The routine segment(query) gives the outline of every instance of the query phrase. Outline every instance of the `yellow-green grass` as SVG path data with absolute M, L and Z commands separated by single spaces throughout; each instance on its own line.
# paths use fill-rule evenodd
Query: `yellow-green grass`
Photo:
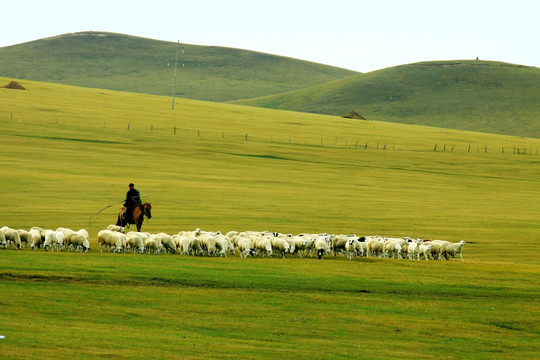
M 539 320 L 537 293 L 540 271 L 536 251 L 539 235 L 540 198 L 538 140 L 377 122 L 362 122 L 333 117 L 177 99 L 174 112 L 168 98 L 22 81 L 27 91 L 0 89 L 0 162 L 2 169 L 3 224 L 15 228 L 45 227 L 88 228 L 93 252 L 82 254 L 0 250 L 1 333 L 0 352 L 6 358 L 340 358 L 442 358 L 508 359 L 538 356 Z M 463 253 L 466 261 L 404 261 L 377 259 L 348 260 L 338 257 L 320 261 L 310 258 L 265 259 L 213 258 L 101 254 L 96 251 L 96 232 L 114 221 L 120 203 L 90 217 L 109 204 L 121 201 L 131 180 L 153 205 L 153 218 L 142 226 L 144 231 L 173 233 L 182 230 L 268 230 L 294 233 L 315 232 L 417 236 L 467 241 Z

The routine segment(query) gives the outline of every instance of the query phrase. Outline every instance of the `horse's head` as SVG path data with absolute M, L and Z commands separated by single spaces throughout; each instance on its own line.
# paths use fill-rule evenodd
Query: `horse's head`
M 145 203 L 143 204 L 144 208 L 144 214 L 148 217 L 146 218 L 151 219 L 152 215 L 151 214 L 151 210 L 152 208 L 151 203 Z

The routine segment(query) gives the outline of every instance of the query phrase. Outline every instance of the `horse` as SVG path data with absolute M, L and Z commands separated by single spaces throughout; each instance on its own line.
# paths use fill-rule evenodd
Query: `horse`
M 131 214 L 127 214 L 125 220 L 123 217 L 123 213 L 127 210 L 125 206 L 121 208 L 118 214 L 118 219 L 116 225 L 124 227 L 126 225 L 131 224 L 135 224 L 139 233 L 145 216 L 149 219 L 152 217 L 151 212 L 152 207 L 150 203 L 146 202 L 136 206 Z

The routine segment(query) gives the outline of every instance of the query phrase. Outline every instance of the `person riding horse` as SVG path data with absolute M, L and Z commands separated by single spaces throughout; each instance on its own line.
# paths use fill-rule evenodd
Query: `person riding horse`
M 123 214 L 123 219 L 129 221 L 133 213 L 133 211 L 138 205 L 142 204 L 142 202 L 140 196 L 140 192 L 136 189 L 134 188 L 134 184 L 130 182 L 128 192 L 126 193 L 126 197 L 124 205 L 123 205 L 126 209 Z

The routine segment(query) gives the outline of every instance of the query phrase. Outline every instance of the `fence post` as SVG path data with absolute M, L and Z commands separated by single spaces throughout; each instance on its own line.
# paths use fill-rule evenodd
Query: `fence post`
M 248 139 L 248 135 L 246 132 L 245 137 L 246 142 Z
M 364 149 L 365 150 L 367 150 L 368 144 L 369 143 L 366 143 Z
M 434 151 L 438 150 L 437 149 L 437 144 L 435 144 L 433 152 Z
M 130 123 L 128 123 L 127 130 L 130 130 Z
M 469 143 L 468 152 L 470 152 L 471 147 L 471 143 L 470 145 Z
M 452 153 L 454 150 L 455 143 L 454 145 L 453 143 L 451 151 Z

